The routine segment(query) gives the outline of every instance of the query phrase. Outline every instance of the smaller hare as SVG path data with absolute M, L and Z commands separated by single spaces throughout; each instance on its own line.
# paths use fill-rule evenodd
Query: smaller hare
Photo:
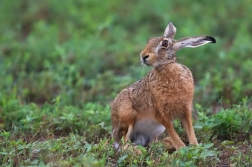
M 198 144 L 192 124 L 192 105 L 194 89 L 194 84 L 192 75 L 190 70 L 183 65 L 176 63 L 176 51 L 177 51 L 184 47 L 197 47 L 209 43 L 216 43 L 216 41 L 213 37 L 205 36 L 197 36 L 185 38 L 178 40 L 174 40 L 176 29 L 172 23 L 170 22 L 166 28 L 164 34 L 164 36 L 151 38 L 149 39 L 145 48 L 140 54 L 141 61 L 146 65 L 154 67 L 145 77 L 131 85 L 120 93 L 111 104 L 111 113 L 113 130 L 112 137 L 116 140 L 114 145 L 117 149 L 123 136 L 125 141 L 130 141 L 138 145 L 144 146 L 157 139 L 157 138 L 166 129 L 170 137 L 163 139 L 164 143 L 177 149 L 185 145 L 176 132 L 171 121 L 178 118 L 182 123 L 191 144 L 197 145 Z

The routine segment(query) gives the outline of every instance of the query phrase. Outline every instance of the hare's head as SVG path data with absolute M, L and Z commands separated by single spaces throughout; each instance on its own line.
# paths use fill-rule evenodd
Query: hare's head
M 156 67 L 161 65 L 168 64 L 168 63 L 176 61 L 176 57 L 175 52 L 184 47 L 192 47 L 192 48 L 200 46 L 211 42 L 212 43 L 216 43 L 216 41 L 213 37 L 205 36 L 199 36 L 184 38 L 179 40 L 175 40 L 174 37 L 176 33 L 176 29 L 174 25 L 170 22 L 166 28 L 163 37 L 158 37 L 150 38 L 147 43 L 146 47 L 144 49 L 140 54 L 141 61 L 145 64 L 148 65 Z

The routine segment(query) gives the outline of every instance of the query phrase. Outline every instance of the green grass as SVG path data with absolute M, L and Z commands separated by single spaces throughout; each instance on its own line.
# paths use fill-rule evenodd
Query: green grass
M 94 103 L 87 103 L 80 108 L 75 106 L 68 105 L 64 105 L 60 96 L 55 99 L 53 104 L 45 104 L 39 108 L 35 103 L 26 104 L 22 104 L 13 90 L 12 96 L 0 94 L 1 115 L 0 150 L 0 157 L 2 166 L 38 166 L 70 166 L 84 164 L 91 166 L 166 166 L 167 163 L 173 166 L 206 166 L 215 165 L 222 161 L 234 164 L 246 165 L 252 163 L 252 136 L 251 132 L 252 128 L 252 110 L 248 108 L 246 98 L 241 104 L 228 109 L 223 109 L 218 113 L 207 116 L 207 111 L 204 111 L 200 105 L 197 105 L 198 117 L 194 122 L 196 135 L 200 143 L 198 147 L 192 146 L 183 148 L 171 154 L 166 151 L 164 146 L 160 143 L 153 143 L 149 147 L 145 148 L 140 147 L 142 154 L 138 155 L 134 152 L 133 148 L 121 151 L 117 151 L 113 149 L 113 139 L 111 139 L 110 109 L 108 105 L 105 106 Z M 184 130 L 181 129 L 181 125 L 176 121 L 175 126 L 183 140 L 188 143 Z
M 208 1 L 185 2 L 181 0 L 175 1 L 168 0 L 146 1 L 141 0 L 120 2 L 115 0 L 105 2 L 85 0 L 59 1 L 25 0 L 27 1 L 2 0 L 0 4 L 0 131 L 0 166 L 84 166 L 130 166 L 216 166 L 226 163 L 236 166 L 250 166 L 252 162 L 252 106 L 252 82 L 251 68 L 252 62 L 251 55 L 252 17 L 250 1 L 244 0 L 231 2 L 226 0 L 216 2 Z M 197 147 L 190 146 L 169 154 L 161 143 L 155 143 L 146 148 L 139 148 L 143 154 L 137 156 L 132 149 L 117 152 L 112 147 L 110 113 L 109 103 L 123 89 L 145 75 L 151 69 L 142 65 L 139 60 L 139 54 L 145 45 L 148 38 L 162 35 L 165 27 L 170 20 L 177 28 L 176 39 L 188 36 L 207 35 L 215 37 L 218 42 L 214 45 L 209 45 L 195 49 L 183 49 L 177 53 L 178 62 L 184 64 L 192 71 L 195 82 L 194 111 L 194 125 L 197 138 L 201 144 Z M 187 143 L 187 139 L 180 122 L 175 121 L 175 127 L 182 139 Z

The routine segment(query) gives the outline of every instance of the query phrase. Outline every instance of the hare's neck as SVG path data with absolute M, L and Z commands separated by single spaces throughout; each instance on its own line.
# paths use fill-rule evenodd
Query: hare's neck
M 164 64 L 161 64 L 155 67 L 154 70 L 158 72 L 159 73 L 166 73 L 171 70 L 171 67 L 175 65 L 173 64 L 176 64 L 176 61 L 172 61 L 174 60 L 171 61 Z
M 156 67 L 153 69 L 154 75 L 158 78 L 162 80 L 169 79 L 171 79 L 177 75 L 177 68 L 178 64 L 175 62 L 170 62 L 170 63 L 163 65 L 159 65 L 161 66 Z
M 157 70 L 162 70 L 164 68 L 169 68 L 170 64 L 175 63 L 176 63 L 176 55 L 173 55 L 172 58 L 165 60 L 163 62 L 159 62 L 156 66 L 155 64 L 155 67 Z

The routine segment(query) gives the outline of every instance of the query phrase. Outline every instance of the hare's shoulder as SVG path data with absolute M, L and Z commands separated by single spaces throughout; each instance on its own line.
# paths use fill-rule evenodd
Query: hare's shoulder
M 193 84 L 193 77 L 192 73 L 189 68 L 184 65 L 180 65 L 182 66 L 181 75 L 181 79 L 188 83 L 188 82 Z
M 171 65 L 169 72 L 170 70 L 170 77 L 179 79 L 181 83 L 182 82 L 184 81 L 188 82 L 188 80 L 192 80 L 193 77 L 191 72 L 189 68 L 182 64 L 177 63 L 173 63 L 175 64 Z
M 147 83 L 145 78 L 142 78 L 121 91 L 116 97 L 114 101 L 113 100 L 112 104 L 116 102 L 119 103 L 120 103 L 126 100 L 126 101 L 130 100 L 131 101 L 133 100 L 140 95 L 141 95 L 148 89 L 147 87 L 148 83 Z
M 148 86 L 149 88 L 148 83 L 148 78 L 147 76 L 149 75 L 146 76 L 143 78 L 135 82 L 128 87 L 128 89 L 132 90 L 133 92 L 138 91 L 144 91 L 149 89 Z

